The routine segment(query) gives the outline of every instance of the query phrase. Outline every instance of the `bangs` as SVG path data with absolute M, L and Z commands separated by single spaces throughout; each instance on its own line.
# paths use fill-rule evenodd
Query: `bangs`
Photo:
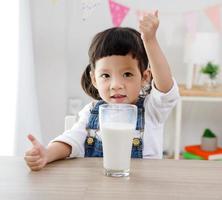
M 141 38 L 140 33 L 130 28 L 112 28 L 100 33 L 96 35 L 89 50 L 89 57 L 91 58 L 90 63 L 94 66 L 96 61 L 104 57 L 115 55 L 126 56 L 124 55 L 130 54 L 139 61 L 144 59 L 144 54 L 145 50 Z M 146 59 L 146 54 L 145 53 L 145 57 Z M 148 58 L 147 60 L 148 63 Z

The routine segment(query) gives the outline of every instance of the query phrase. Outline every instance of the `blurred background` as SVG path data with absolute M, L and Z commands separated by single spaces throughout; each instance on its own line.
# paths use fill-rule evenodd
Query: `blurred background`
M 179 84 L 188 84 L 191 79 L 190 71 L 194 72 L 189 66 L 197 64 L 204 64 L 209 60 L 221 66 L 222 58 L 220 48 L 222 44 L 221 38 L 222 22 L 222 0 L 167 0 L 158 0 L 154 1 L 148 0 L 54 0 L 17 0 L 4 3 L 0 6 L 1 42 L 0 74 L 1 102 L 1 111 L 0 115 L 2 140 L 0 142 L 0 155 L 23 155 L 25 150 L 30 146 L 26 138 L 27 133 L 32 133 L 45 145 L 52 139 L 64 131 L 64 118 L 68 115 L 76 115 L 83 106 L 91 100 L 82 90 L 80 84 L 81 75 L 88 62 L 88 47 L 93 36 L 98 32 L 113 26 L 132 27 L 137 29 L 139 17 L 146 12 L 151 12 L 158 9 L 160 24 L 157 35 L 160 45 L 164 52 L 171 67 L 173 75 Z M 200 138 L 205 128 L 210 128 L 219 136 L 219 144 L 222 144 L 222 102 L 208 103 L 187 102 L 183 106 L 182 120 L 181 151 L 184 145 L 200 143 Z M 166 124 L 164 134 L 164 150 L 171 153 L 174 144 L 175 122 L 175 112 L 173 111 Z M 198 38 L 200 33 L 208 33 L 207 38 L 216 37 L 216 42 L 207 44 L 202 38 L 196 51 L 192 46 Z M 202 49 L 209 50 L 206 54 L 213 56 L 196 59 L 198 54 L 203 56 Z M 204 84 L 204 76 L 192 80 L 197 84 Z M 216 79 L 218 84 L 222 83 L 221 69 Z

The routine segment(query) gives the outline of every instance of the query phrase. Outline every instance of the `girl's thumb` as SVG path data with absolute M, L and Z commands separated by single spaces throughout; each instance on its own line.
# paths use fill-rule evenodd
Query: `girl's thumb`
M 39 146 L 40 144 L 38 140 L 31 134 L 30 133 L 27 137 L 29 140 L 33 145 L 34 146 Z

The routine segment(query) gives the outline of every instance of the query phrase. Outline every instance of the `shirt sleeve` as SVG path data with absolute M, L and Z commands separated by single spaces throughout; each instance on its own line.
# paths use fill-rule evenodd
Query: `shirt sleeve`
M 152 84 L 152 89 L 150 93 L 145 99 L 144 103 L 145 111 L 145 124 L 144 141 L 143 158 L 156 159 L 161 159 L 163 155 L 162 156 L 163 148 L 163 131 L 164 123 L 166 120 L 169 114 L 178 101 L 179 96 L 179 92 L 177 84 L 174 78 L 173 80 L 173 85 L 171 89 L 167 93 L 163 93 L 159 91 L 155 88 L 153 81 Z
M 179 94 L 179 90 L 176 82 L 174 78 L 173 79 L 173 85 L 171 89 L 166 93 L 161 92 L 155 88 L 153 80 L 152 83 L 152 89 L 149 95 L 146 97 L 144 102 L 146 121 L 149 121 L 156 126 L 163 124 L 166 120 L 171 111 L 176 104 L 180 96 Z
M 62 142 L 67 144 L 71 146 L 72 148 L 71 155 L 70 153 L 69 157 L 84 157 L 85 152 L 84 145 L 87 134 L 86 126 L 88 122 L 90 111 L 91 107 L 92 109 L 92 102 L 88 104 L 79 112 L 79 118 L 78 120 L 73 126 L 70 130 L 66 131 L 62 134 L 58 136 L 49 143 L 56 142 Z

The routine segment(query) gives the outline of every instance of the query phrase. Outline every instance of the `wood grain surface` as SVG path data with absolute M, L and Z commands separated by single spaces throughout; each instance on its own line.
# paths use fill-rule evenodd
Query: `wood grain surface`
M 16 157 L 0 157 L 0 200 L 47 200 L 51 199 L 56 200 L 72 200 L 76 199 L 93 200 L 115 200 L 119 199 L 124 200 L 140 200 L 145 199 L 156 200 L 164 200 L 168 199 L 173 200 L 187 200 L 196 199 L 207 200 L 222 199 L 222 161 L 180 160 L 172 160 L 168 159 L 162 160 L 155 160 L 135 159 L 131 161 L 131 173 L 129 177 L 119 178 L 106 177 L 103 174 L 102 158 L 80 158 L 67 160 L 57 161 L 47 165 L 43 170 L 36 172 L 30 171 L 22 158 Z

